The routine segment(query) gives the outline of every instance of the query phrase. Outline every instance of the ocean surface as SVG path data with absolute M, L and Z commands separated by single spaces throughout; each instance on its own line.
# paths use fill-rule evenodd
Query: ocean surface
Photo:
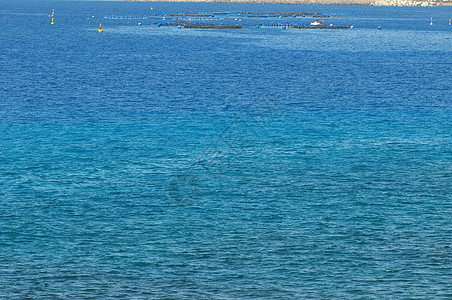
M 189 3 L 47 2 L 1 1 L 0 6 L 0 228 L 0 299 L 253 299 L 452 299 L 452 25 L 452 7 L 411 8 L 379 7 L 213 4 Z M 253 19 L 233 13 L 220 22 L 244 25 L 242 30 L 198 30 L 158 27 L 154 23 L 170 20 L 169 13 L 187 12 L 313 12 L 342 14 L 324 22 L 355 27 L 349 30 L 304 30 L 255 27 L 262 22 L 310 22 L 316 19 Z M 103 16 L 148 16 L 144 19 L 110 20 Z M 54 25 L 49 24 L 51 11 L 55 8 Z M 102 22 L 104 33 L 97 32 Z

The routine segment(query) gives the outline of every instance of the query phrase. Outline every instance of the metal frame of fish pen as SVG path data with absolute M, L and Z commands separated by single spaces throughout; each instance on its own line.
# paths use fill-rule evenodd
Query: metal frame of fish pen
M 244 28 L 240 25 L 225 25 L 221 24 L 217 25 L 218 24 L 201 23 L 197 23 L 177 22 L 162 22 L 158 23 L 153 23 L 158 27 L 174 27 L 192 29 L 223 29 L 221 30 L 228 29 L 241 29 Z
M 294 24 L 292 23 L 269 23 L 265 24 L 260 24 L 255 27 L 262 28 L 280 28 L 284 29 L 288 28 L 301 29 L 351 29 L 351 27 L 349 26 L 344 26 L 326 25 L 322 26 L 314 25 L 309 25 L 301 23 Z

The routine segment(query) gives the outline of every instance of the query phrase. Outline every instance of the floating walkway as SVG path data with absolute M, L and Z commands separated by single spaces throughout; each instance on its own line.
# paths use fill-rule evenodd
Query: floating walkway
M 185 17 L 202 18 L 214 17 L 214 15 L 212 14 L 203 14 L 190 13 L 186 14 L 173 14 L 169 16 L 172 17 L 178 17 L 176 18 Z
M 260 24 L 255 27 L 264 28 L 281 28 L 285 29 L 286 28 L 290 28 L 294 26 L 301 25 L 301 24 L 282 23 L 281 23 L 268 23 L 264 24 Z
M 349 26 L 336 26 L 332 25 L 334 26 L 293 26 L 290 28 L 299 29 L 318 29 L 323 30 L 328 29 L 326 30 L 337 29 L 350 29 L 353 27 Z
M 158 27 L 181 27 L 185 25 L 185 23 L 175 22 L 161 22 L 159 23 L 155 23 L 153 24 L 157 26 Z
M 265 24 L 260 24 L 255 27 L 264 28 L 280 28 L 284 29 L 288 28 L 299 29 L 349 29 L 353 28 L 349 26 L 345 26 L 325 25 L 314 25 L 295 23 L 297 24 L 289 23 L 269 23 Z
M 187 24 L 183 26 L 184 28 L 197 29 L 242 29 L 242 26 L 240 25 L 225 25 L 207 24 Z
M 221 20 L 219 18 L 207 17 L 172 17 L 176 19 L 174 20 L 189 21 L 217 21 Z
M 341 16 L 343 15 L 334 14 L 312 13 L 303 12 L 289 13 L 260 13 L 260 14 L 249 12 L 245 12 L 244 15 L 249 18 L 273 18 L 278 17 L 276 18 L 289 17 L 294 17 L 292 18 L 299 17 L 321 18 L 323 18 L 343 17 Z
M 104 16 L 104 19 L 115 20 L 144 20 L 149 18 L 146 16 Z
M 198 14 L 207 14 L 213 16 L 243 16 L 241 15 L 245 13 L 243 12 L 226 11 L 224 12 L 203 12 Z
M 315 13 L 303 12 L 283 12 L 285 13 L 277 12 L 262 13 L 248 12 L 203 12 L 195 13 L 192 12 L 188 13 L 176 13 L 169 16 L 177 18 L 183 17 L 206 18 L 210 17 L 223 16 L 245 16 L 249 18 L 271 18 L 280 17 L 278 18 L 285 17 L 304 17 L 321 18 L 325 18 L 342 17 L 342 14 L 329 14 L 314 12 Z
M 215 24 L 199 23 L 192 23 L 172 22 L 164 22 L 160 23 L 153 23 L 158 27 L 176 27 L 180 28 L 197 29 L 242 29 L 242 26 L 238 25 L 225 25 L 221 24 L 219 25 Z

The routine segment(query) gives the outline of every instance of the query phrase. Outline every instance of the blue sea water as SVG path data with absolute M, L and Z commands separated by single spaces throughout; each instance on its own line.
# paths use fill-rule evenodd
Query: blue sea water
M 62 2 L 10 2 L 0 2 L 0 271 L 0 298 L 25 299 L 163 298 L 228 299 L 260 298 L 277 299 L 393 299 L 452 299 L 452 27 L 448 25 L 452 7 L 414 8 L 178 3 Z M 243 30 L 210 31 L 155 27 L 152 23 L 164 21 L 161 14 L 192 11 L 318 12 L 344 14 L 325 22 L 355 27 L 351 30 L 303 30 L 255 27 L 257 23 L 279 21 L 229 17 L 224 22 L 243 24 Z M 146 16 L 146 20 L 106 20 L 104 16 Z M 50 25 L 49 13 L 55 8 L 55 25 Z M 96 32 L 101 22 L 105 32 Z

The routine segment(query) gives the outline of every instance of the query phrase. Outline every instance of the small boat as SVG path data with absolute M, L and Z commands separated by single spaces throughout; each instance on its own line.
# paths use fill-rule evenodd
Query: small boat
M 324 22 L 321 20 L 316 20 L 315 22 L 311 22 L 310 25 L 313 26 L 326 26 Z

